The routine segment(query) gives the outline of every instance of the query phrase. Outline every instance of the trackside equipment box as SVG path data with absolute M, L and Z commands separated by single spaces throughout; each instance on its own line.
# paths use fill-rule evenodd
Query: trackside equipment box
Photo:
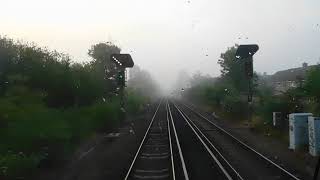
M 313 115 L 311 114 L 313 113 L 291 113 L 293 114 L 289 114 L 289 149 L 291 149 L 295 150 L 308 145 L 309 138 L 308 131 L 308 117 Z
M 313 156 L 318 156 L 320 153 L 320 117 L 314 117 L 310 116 L 308 119 L 308 123 L 309 141 L 309 153 Z

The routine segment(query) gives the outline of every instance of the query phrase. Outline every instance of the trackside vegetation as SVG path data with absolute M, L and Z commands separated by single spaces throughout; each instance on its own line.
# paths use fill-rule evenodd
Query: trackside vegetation
M 114 81 L 114 74 L 109 72 L 106 76 L 107 69 L 113 67 L 109 58 L 111 53 L 120 53 L 121 49 L 111 43 L 101 43 L 93 45 L 88 52 L 92 59 L 85 63 L 75 63 L 68 55 L 46 49 L 31 43 L 18 42 L 6 37 L 0 37 L 0 163 L 0 179 L 15 179 L 19 178 L 26 179 L 31 178 L 33 173 L 42 168 L 54 166 L 67 159 L 81 141 L 100 131 L 107 132 L 112 130 L 120 120 L 121 114 L 119 99 L 117 92 L 117 85 Z M 134 116 L 149 99 L 132 89 L 127 92 L 128 102 L 126 112 Z
M 222 53 L 217 63 L 221 66 L 221 77 L 214 78 L 197 74 L 190 78 L 190 88 L 185 89 L 182 93 L 183 97 L 190 100 L 190 101 L 198 103 L 210 108 L 213 111 L 218 112 L 236 120 L 246 120 L 248 111 L 247 100 L 247 88 L 248 82 L 245 76 L 244 67 L 241 61 L 236 60 L 235 55 L 238 45 L 228 48 L 226 52 Z M 266 83 L 263 75 L 254 74 L 253 86 L 254 88 L 253 108 L 254 112 L 254 120 L 253 125 L 264 130 L 269 129 L 272 123 L 272 112 L 281 112 L 283 115 L 284 121 L 289 113 L 302 112 L 311 112 L 316 116 L 320 116 L 320 65 L 315 65 L 314 67 L 307 71 L 305 79 L 298 78 L 296 82 L 298 82 L 296 87 L 292 87 L 286 91 L 281 93 L 275 93 L 273 88 L 270 84 Z M 283 130 L 281 133 L 287 134 L 287 130 Z

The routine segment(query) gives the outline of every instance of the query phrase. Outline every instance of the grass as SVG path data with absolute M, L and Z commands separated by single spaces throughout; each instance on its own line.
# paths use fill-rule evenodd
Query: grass
M 119 99 L 115 98 L 108 102 L 98 102 L 90 106 L 69 108 L 67 109 L 59 109 L 49 108 L 40 102 L 29 102 L 17 103 L 12 97 L 0 98 L 0 101 L 0 158 L 0 179 L 13 179 L 19 177 L 30 177 L 37 169 L 42 167 L 53 166 L 60 163 L 68 157 L 75 149 L 80 141 L 92 135 L 97 131 L 111 131 L 117 124 L 120 120 L 121 116 L 121 111 L 119 105 Z M 128 102 L 127 109 L 128 113 L 137 114 L 142 104 L 145 100 L 141 97 L 137 97 L 133 94 L 128 95 Z
M 289 138 L 288 131 L 286 130 L 281 129 L 277 129 L 271 125 L 272 121 L 272 120 L 264 118 L 266 117 L 264 116 L 259 116 L 259 114 L 257 114 L 253 116 L 253 117 L 251 125 L 252 132 L 264 135 L 270 138 L 277 139 L 284 143 L 288 144 L 289 142 Z M 208 112 L 215 112 L 215 113 L 221 120 L 228 121 L 239 124 L 243 123 L 243 124 L 247 122 L 246 118 L 245 117 L 237 116 L 236 114 L 229 112 L 227 112 L 223 109 L 219 107 L 215 107 L 214 105 L 201 105 L 204 110 Z

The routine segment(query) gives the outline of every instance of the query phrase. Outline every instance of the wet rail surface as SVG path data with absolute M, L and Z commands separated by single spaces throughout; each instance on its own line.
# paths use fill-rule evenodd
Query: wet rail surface
M 159 104 L 156 110 L 144 137 L 135 156 L 130 168 L 125 178 L 126 179 L 173 179 L 173 172 L 171 162 L 171 149 L 169 133 L 167 117 L 166 112 L 166 103 L 162 100 Z
M 236 138 L 220 127 L 216 125 L 194 109 L 180 102 L 162 100 L 158 106 L 142 141 L 137 151 L 130 167 L 124 179 L 169 179 L 178 180 L 201 179 L 216 179 L 220 180 L 243 179 L 262 180 L 266 179 L 270 180 L 287 179 L 300 179 L 294 175 L 257 152 L 253 149 Z
M 167 101 L 163 101 L 158 106 L 142 141 L 139 147 L 128 171 L 124 179 L 172 179 L 176 180 L 203 179 L 218 179 L 220 180 L 233 179 L 216 157 L 213 154 L 204 141 L 194 129 L 191 125 L 187 123 L 175 105 Z
M 174 104 L 170 103 L 170 108 L 172 115 L 173 124 L 176 128 L 177 132 L 177 136 L 179 137 L 180 143 L 181 148 L 189 178 L 190 179 L 220 179 L 218 180 L 232 179 L 229 174 L 223 171 L 219 165 L 217 161 L 210 153 L 207 148 L 203 143 L 203 140 L 199 137 L 185 120 L 178 110 Z
M 265 180 L 299 179 L 299 177 L 291 173 L 281 166 L 272 161 L 246 144 L 241 141 L 236 137 L 231 134 L 213 122 L 208 119 L 196 110 L 196 109 L 181 102 L 178 103 L 178 105 L 190 122 L 192 122 L 203 134 L 210 142 L 222 155 L 232 166 L 244 179 L 250 179 L 254 180 L 258 179 Z

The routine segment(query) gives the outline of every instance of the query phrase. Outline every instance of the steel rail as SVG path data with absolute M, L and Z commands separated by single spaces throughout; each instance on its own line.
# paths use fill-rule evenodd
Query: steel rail
M 230 133 L 224 129 L 220 126 L 215 123 L 214 123 L 200 113 L 195 110 L 191 108 L 187 105 L 186 104 L 181 102 L 181 104 L 182 104 L 196 114 L 200 117 L 208 122 L 212 125 L 214 126 L 222 132 L 226 134 L 230 137 L 235 141 L 243 146 L 253 152 L 261 158 L 265 160 L 272 165 L 276 167 L 286 174 L 292 178 L 296 180 L 300 180 L 301 179 L 297 177 L 288 171 L 265 156 L 248 145 L 234 136 Z
M 173 127 L 173 131 L 175 136 L 176 142 L 178 149 L 181 163 L 185 179 L 185 180 L 189 180 L 189 176 L 187 171 L 184 159 L 182 152 L 182 151 L 179 140 L 175 126 L 175 123 L 174 125 L 171 109 L 169 103 L 168 105 L 169 115 L 170 115 L 172 127 Z
M 231 180 L 233 179 L 222 164 L 214 154 L 208 146 L 203 140 L 198 133 L 193 127 L 190 123 L 185 116 L 177 106 L 173 103 L 173 104 L 178 111 L 181 115 L 185 121 L 189 126 L 200 141 L 207 151 L 211 156 L 212 158 L 221 170 L 226 177 L 227 179 Z
M 161 99 L 159 104 L 158 105 L 156 110 L 153 116 L 146 132 L 144 136 L 136 153 L 134 158 L 126 175 L 124 179 L 125 180 L 127 180 L 128 179 L 134 164 L 135 164 L 138 154 L 139 155 L 141 148 L 143 145 L 151 127 L 154 121 L 154 119 L 157 113 L 162 102 L 162 99 Z
M 222 154 L 213 144 L 207 137 L 200 129 L 187 115 L 184 111 L 180 108 L 181 111 L 184 115 L 189 121 L 198 131 L 202 136 L 210 145 L 217 153 L 223 160 L 228 166 L 236 175 L 238 179 L 243 180 L 245 179 L 240 175 L 240 174 L 228 161 Z
M 168 99 L 166 102 L 166 112 L 168 131 L 169 142 L 170 154 L 171 162 L 172 170 L 172 174 L 173 180 L 177 179 L 175 177 L 174 159 L 173 157 L 172 142 L 171 138 L 170 123 L 169 118 Z

